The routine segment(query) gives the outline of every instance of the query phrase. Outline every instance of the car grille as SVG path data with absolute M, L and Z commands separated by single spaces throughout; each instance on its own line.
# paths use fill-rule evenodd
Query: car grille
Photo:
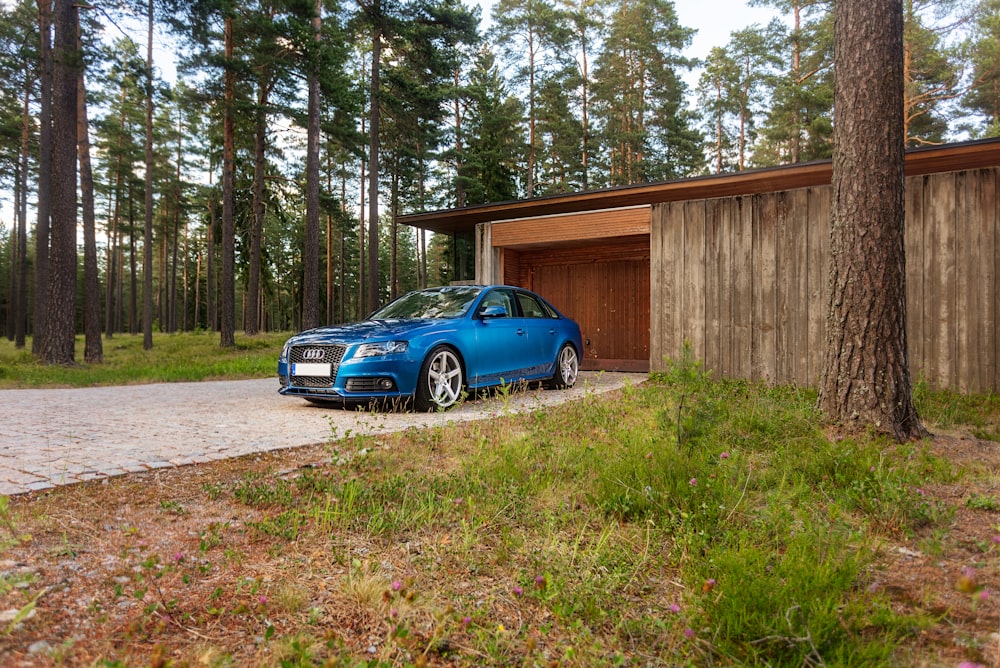
M 339 365 L 342 360 L 347 346 L 339 345 L 305 345 L 303 346 L 293 346 L 289 351 L 289 364 L 298 363 L 331 363 L 331 374 L 329 378 L 308 376 L 291 376 L 291 384 L 302 387 L 317 387 L 328 388 L 333 386 Z M 322 356 L 318 358 L 311 356 L 307 361 L 304 357 L 305 350 L 323 350 Z

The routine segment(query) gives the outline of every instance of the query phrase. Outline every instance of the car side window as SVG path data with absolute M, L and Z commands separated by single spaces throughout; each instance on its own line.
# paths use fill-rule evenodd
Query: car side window
M 549 316 L 540 302 L 532 296 L 524 293 L 519 292 L 517 295 L 518 302 L 520 306 L 523 317 L 528 318 L 545 318 Z
M 512 317 L 516 313 L 511 292 L 508 290 L 498 289 L 494 289 L 487 294 L 480 306 L 480 311 L 489 306 L 501 306 L 506 309 L 507 317 Z

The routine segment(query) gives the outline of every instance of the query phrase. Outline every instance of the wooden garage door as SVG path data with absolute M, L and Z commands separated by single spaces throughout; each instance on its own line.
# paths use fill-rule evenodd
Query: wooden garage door
M 635 371 L 648 371 L 650 335 L 650 263 L 647 245 L 640 245 L 627 253 L 630 257 L 611 258 L 608 249 L 584 249 L 523 253 L 518 258 L 522 285 L 539 293 L 580 324 L 584 341 L 583 368 L 588 369 Z

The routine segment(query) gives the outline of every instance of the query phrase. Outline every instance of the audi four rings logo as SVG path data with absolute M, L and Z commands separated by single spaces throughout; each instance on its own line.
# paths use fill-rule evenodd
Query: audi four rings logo
M 323 359 L 324 355 L 324 349 L 314 348 L 312 349 L 307 349 L 303 351 L 302 356 L 303 360 L 319 360 Z

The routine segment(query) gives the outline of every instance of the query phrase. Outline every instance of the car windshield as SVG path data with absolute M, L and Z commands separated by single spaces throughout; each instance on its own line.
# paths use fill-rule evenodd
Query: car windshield
M 410 293 L 394 301 L 372 314 L 370 319 L 377 320 L 404 319 L 434 319 L 457 318 L 464 316 L 481 291 L 481 287 L 453 286 Z

